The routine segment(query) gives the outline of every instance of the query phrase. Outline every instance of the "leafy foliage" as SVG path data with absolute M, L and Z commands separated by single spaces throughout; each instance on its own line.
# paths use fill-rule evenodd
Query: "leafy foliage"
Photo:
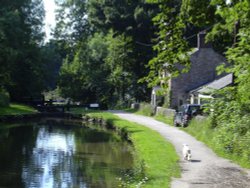
M 210 117 L 205 119 L 193 119 L 187 128 L 183 129 L 195 137 L 199 140 L 206 143 L 210 147 L 218 154 L 223 157 L 227 158 L 236 162 L 242 166 L 246 168 L 250 167 L 249 155 L 250 151 L 248 148 L 249 142 L 249 132 L 243 136 L 243 135 L 237 133 L 238 131 L 238 123 L 230 124 L 222 126 L 219 126 L 215 128 L 210 128 L 214 125 Z M 245 118 L 240 123 L 246 120 Z M 234 113 L 231 115 L 235 115 Z
M 182 1 L 181 10 L 181 18 L 190 24 L 194 24 L 192 25 L 199 27 L 210 26 L 214 23 L 216 19 L 215 13 L 216 7 L 210 4 L 211 0 L 184 0 Z
M 113 97 L 118 99 L 114 100 L 117 101 L 122 101 L 125 103 L 129 100 L 130 100 L 133 95 L 134 90 L 133 86 L 136 84 L 137 80 L 134 80 L 135 76 L 132 69 L 134 63 L 135 63 L 133 58 L 131 58 L 132 52 L 131 43 L 131 39 L 123 35 L 116 36 L 114 39 L 111 32 L 111 36 L 110 34 L 108 39 L 109 43 L 109 47 L 108 50 L 109 52 L 105 60 L 107 66 L 110 71 L 110 73 L 108 77 L 108 81 L 113 89 Z
M 104 63 L 104 59 L 107 53 L 107 47 L 105 38 L 101 35 L 96 34 L 93 38 L 89 40 L 87 45 L 83 44 L 83 45 L 77 52 L 72 62 L 70 62 L 67 57 L 64 62 L 60 72 L 60 76 L 59 85 L 65 97 L 71 97 L 72 99 L 79 100 L 83 102 L 96 102 L 97 96 L 106 94 L 105 89 L 106 84 L 104 79 L 106 78 Z
M 234 85 L 215 93 L 216 99 L 212 101 L 210 108 L 214 110 L 210 115 L 211 120 L 210 129 L 215 130 L 214 139 L 215 147 L 217 147 L 225 153 L 232 155 L 243 155 L 240 160 L 249 161 L 250 157 L 250 151 L 246 148 L 249 141 L 250 120 L 249 115 L 250 110 L 249 106 L 250 94 L 249 96 L 250 82 L 250 67 L 249 58 L 250 25 L 249 20 L 250 4 L 249 0 L 233 1 L 220 0 L 202 1 L 193 0 L 173 1 L 166 0 L 160 1 L 149 0 L 148 2 L 155 3 L 160 7 L 160 13 L 154 18 L 154 22 L 158 28 L 156 42 L 154 49 L 158 55 L 149 62 L 150 71 L 149 75 L 144 79 L 152 86 L 158 85 L 163 79 L 158 77 L 159 72 L 167 71 L 172 76 L 177 76 L 180 72 L 176 68 L 177 63 L 188 67 L 188 52 L 192 43 L 192 36 L 190 37 L 187 35 L 193 32 L 197 33 L 203 30 L 210 31 L 207 37 L 213 44 L 216 50 L 224 54 L 228 60 L 229 64 L 227 67 L 220 67 L 220 72 L 233 73 L 234 77 Z M 168 77 L 164 79 L 167 81 Z
M 156 14 L 158 15 L 153 18 L 154 24 L 158 27 L 156 42 L 155 40 L 156 44 L 153 49 L 157 52 L 157 56 L 150 60 L 148 65 L 150 68 L 150 72 L 148 76 L 144 80 L 146 80 L 151 87 L 158 85 L 161 80 L 158 76 L 159 72 L 163 72 L 165 68 L 167 72 L 174 74 L 172 75 L 177 75 L 179 72 L 176 67 L 176 63 L 183 64 L 181 65 L 187 66 L 189 65 L 188 54 L 187 56 L 188 50 L 188 43 L 184 39 L 184 30 L 185 26 L 183 21 L 179 15 L 180 11 L 180 7 L 181 5 L 179 1 L 172 1 L 166 0 L 161 2 L 155 1 L 147 1 L 153 3 L 157 3 L 160 9 L 160 13 Z
M 146 3 L 140 0 L 131 2 L 114 0 L 112 1 L 99 1 L 93 0 L 89 1 L 82 6 L 81 12 L 77 4 L 83 1 L 66 1 L 60 4 L 61 8 L 58 12 L 58 23 L 54 33 L 57 40 L 63 42 L 64 47 L 68 54 L 62 67 L 60 76 L 59 85 L 64 96 L 68 96 L 75 100 L 79 100 L 85 103 L 97 102 L 112 106 L 119 106 L 128 105 L 131 101 L 144 100 L 149 98 L 149 91 L 144 83 L 137 83 L 138 79 L 146 75 L 148 72 L 145 66 L 149 59 L 152 58 L 153 53 L 151 47 L 147 45 L 150 41 L 152 35 L 153 25 L 151 19 L 155 11 L 152 5 Z M 71 13 L 76 15 L 67 18 L 70 20 L 67 24 L 62 13 Z M 64 32 L 69 28 L 75 27 L 80 28 L 90 28 L 81 30 L 73 29 L 65 35 Z M 76 22 L 74 16 L 82 18 L 83 22 Z M 78 38 L 73 37 L 78 35 Z
M 43 63 L 41 59 L 41 53 L 40 48 L 42 44 L 44 34 L 42 29 L 43 25 L 44 12 L 42 0 L 22 0 L 18 1 L 7 1 L 1 2 L 0 15 L 0 51 L 1 55 L 0 60 L 0 82 L 1 88 L 5 88 L 10 94 L 11 99 L 19 101 L 28 98 L 39 96 L 45 85 L 43 81 L 44 75 Z
M 249 116 L 250 110 L 249 106 L 250 102 L 250 94 L 249 96 L 250 82 L 249 78 L 250 76 L 249 49 L 250 45 L 249 30 L 249 18 L 250 3 L 247 1 L 232 1 L 231 4 L 227 4 L 222 1 L 213 1 L 217 6 L 221 6 L 221 8 L 217 10 L 217 14 L 219 14 L 223 20 L 222 23 L 218 23 L 212 31 L 212 35 L 216 35 L 219 33 L 218 28 L 222 27 L 229 33 L 233 32 L 235 28 L 235 23 L 240 23 L 238 34 L 234 33 L 236 37 L 232 46 L 228 46 L 228 49 L 225 53 L 230 64 L 230 66 L 224 68 L 225 72 L 233 73 L 234 77 L 234 84 L 232 87 L 226 88 L 217 93 L 220 97 L 212 102 L 214 111 L 211 115 L 213 121 L 212 123 L 212 127 L 217 129 L 218 133 L 216 137 L 218 147 L 223 148 L 223 152 L 235 155 L 241 155 L 242 159 L 249 161 L 250 157 L 250 151 L 247 146 L 249 144 L 250 122 L 250 118 Z

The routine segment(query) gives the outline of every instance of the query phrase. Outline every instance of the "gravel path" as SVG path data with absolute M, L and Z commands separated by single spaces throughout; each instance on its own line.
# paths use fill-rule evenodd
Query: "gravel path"
M 167 125 L 161 122 L 157 121 L 152 118 L 128 113 L 120 111 L 110 111 L 114 114 L 124 119 L 141 124 L 159 132 L 162 136 L 173 144 L 177 152 L 180 157 L 180 163 L 182 170 L 181 178 L 173 179 L 171 186 L 173 188 L 250 188 L 250 170 L 243 169 L 227 160 L 217 156 L 214 152 L 205 145 L 197 140 L 193 137 L 177 128 Z M 192 162 L 184 161 L 182 158 L 182 143 L 187 143 L 190 147 L 192 154 Z

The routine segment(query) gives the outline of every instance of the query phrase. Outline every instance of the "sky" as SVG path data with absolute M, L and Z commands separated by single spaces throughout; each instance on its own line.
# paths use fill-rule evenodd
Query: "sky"
M 44 1 L 45 15 L 45 27 L 46 37 L 46 41 L 50 39 L 51 37 L 52 39 L 51 33 L 50 35 L 51 29 L 53 29 L 55 26 L 55 13 L 56 5 L 54 1 L 55 0 L 42 0 Z

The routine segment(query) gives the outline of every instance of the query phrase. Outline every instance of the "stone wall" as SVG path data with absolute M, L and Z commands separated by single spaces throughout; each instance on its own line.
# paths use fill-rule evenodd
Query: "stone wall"
M 176 112 L 174 109 L 169 109 L 161 107 L 157 107 L 156 110 L 156 115 L 160 115 L 170 117 L 174 117 L 174 116 Z

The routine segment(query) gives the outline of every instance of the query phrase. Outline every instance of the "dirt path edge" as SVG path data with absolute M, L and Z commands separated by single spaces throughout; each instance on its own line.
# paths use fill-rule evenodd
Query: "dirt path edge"
M 196 139 L 185 132 L 180 130 L 177 128 L 167 125 L 152 118 L 133 114 L 120 111 L 109 111 L 123 119 L 137 123 L 150 128 L 158 132 L 166 139 L 173 144 L 175 148 L 177 153 L 180 157 L 180 164 L 182 171 L 181 178 L 174 178 L 171 184 L 171 188 L 250 188 L 250 169 L 244 169 L 226 159 L 219 157 L 209 148 L 204 144 Z M 191 162 L 186 161 L 182 159 L 182 145 L 185 143 L 190 146 L 192 153 L 192 158 Z

